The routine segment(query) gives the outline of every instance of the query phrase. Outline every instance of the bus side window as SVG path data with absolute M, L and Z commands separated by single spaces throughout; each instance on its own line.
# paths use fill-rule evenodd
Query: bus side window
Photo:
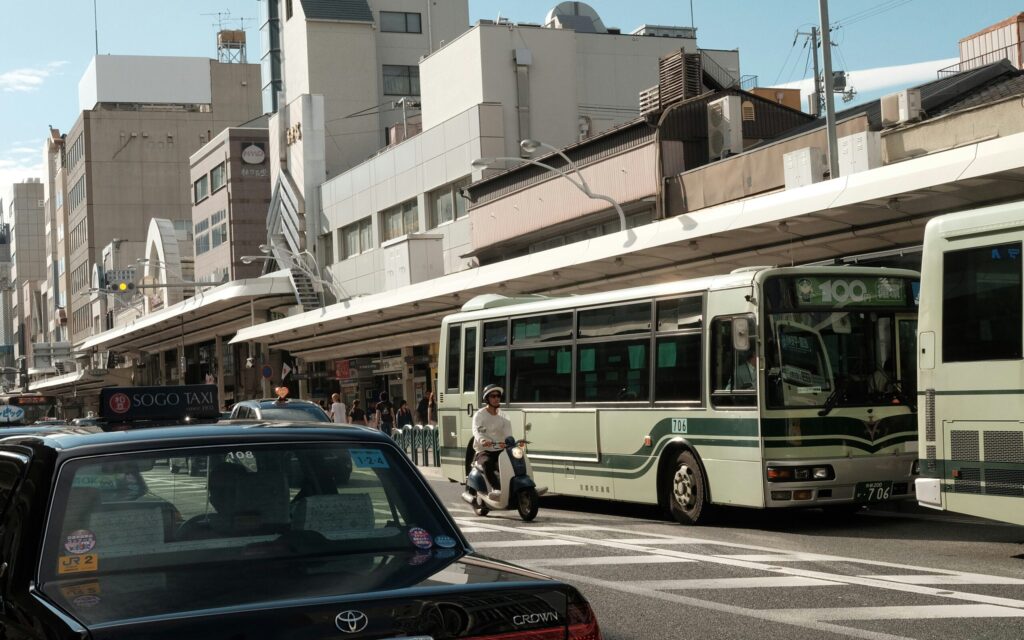
M 711 324 L 712 345 L 711 360 L 712 404 L 717 407 L 731 407 L 738 406 L 751 407 L 756 406 L 758 377 L 757 349 L 753 319 L 744 317 L 750 329 L 747 349 L 741 351 L 734 346 L 733 318 L 716 318 Z
M 446 362 L 445 364 L 447 372 L 446 381 L 446 388 L 448 392 L 455 393 L 459 392 L 459 379 L 461 355 L 461 325 L 450 325 L 448 329 Z

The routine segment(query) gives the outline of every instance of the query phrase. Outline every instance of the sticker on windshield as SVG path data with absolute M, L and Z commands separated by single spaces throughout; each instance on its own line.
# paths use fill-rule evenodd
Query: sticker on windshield
M 98 582 L 92 582 L 82 583 L 71 585 L 65 585 L 60 587 L 61 592 L 64 597 L 69 600 L 85 595 L 99 595 L 101 590 Z
M 94 533 L 88 530 L 82 529 L 73 531 L 67 535 L 64 543 L 64 547 L 67 552 L 73 554 L 84 554 L 94 550 L 96 543 L 96 539 Z
M 91 553 L 87 554 L 64 556 L 59 556 L 58 567 L 58 574 L 64 574 L 88 572 L 94 572 L 98 570 L 98 555 Z
M 380 450 L 374 449 L 351 449 L 350 452 L 352 460 L 354 466 L 361 468 L 375 468 L 388 469 L 389 465 L 384 455 Z
M 428 531 L 418 527 L 414 527 L 409 530 L 408 535 L 414 546 L 420 549 L 430 549 L 433 545 L 433 540 Z
M 435 544 L 439 547 L 443 548 L 448 549 L 452 548 L 456 546 L 456 541 L 452 537 L 445 535 L 439 535 L 434 538 Z
M 80 608 L 91 608 L 101 603 L 101 597 L 94 595 L 82 595 L 74 598 L 72 602 L 75 607 Z
M 422 564 L 431 558 L 431 552 L 426 552 L 420 551 L 411 558 L 409 559 L 408 564 L 411 566 L 416 566 Z

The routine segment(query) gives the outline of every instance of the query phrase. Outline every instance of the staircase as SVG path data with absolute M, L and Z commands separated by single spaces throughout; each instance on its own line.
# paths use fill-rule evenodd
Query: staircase
M 321 296 L 317 286 L 305 271 L 292 266 L 289 270 L 290 279 L 293 286 L 298 304 L 301 306 L 303 311 L 308 311 L 318 309 L 323 307 Z

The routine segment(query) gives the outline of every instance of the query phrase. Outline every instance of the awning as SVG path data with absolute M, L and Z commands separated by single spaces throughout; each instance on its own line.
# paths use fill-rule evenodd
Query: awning
M 250 326 L 266 318 L 266 311 L 296 305 L 294 291 L 286 270 L 282 270 L 256 278 L 229 282 L 205 291 L 198 292 L 195 296 L 159 311 L 141 317 L 130 324 L 93 335 L 75 346 L 76 351 L 102 350 L 152 352 L 163 351 L 183 344 L 187 345 L 210 340 L 219 335 L 226 338 L 242 327 Z
M 114 369 L 93 369 L 81 370 L 40 380 L 34 380 L 30 385 L 30 391 L 67 397 L 73 394 L 82 395 L 92 395 L 102 387 L 131 385 L 132 369 L 128 368 L 116 368 Z
M 982 142 L 795 189 L 784 190 L 700 210 L 636 228 L 489 265 L 450 274 L 432 280 L 339 303 L 326 308 L 239 330 L 232 342 L 259 341 L 310 360 L 344 357 L 377 349 L 436 341 L 441 318 L 478 294 L 581 293 L 724 273 L 741 266 L 798 264 L 920 244 L 927 219 L 940 214 L 1024 197 L 1024 133 Z

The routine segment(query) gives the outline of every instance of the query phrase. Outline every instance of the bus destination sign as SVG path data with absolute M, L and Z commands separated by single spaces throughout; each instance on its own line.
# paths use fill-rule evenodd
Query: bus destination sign
M 857 307 L 880 306 L 906 306 L 906 295 L 905 280 L 901 278 L 858 276 L 849 277 L 807 276 L 794 279 L 796 301 L 800 307 Z

